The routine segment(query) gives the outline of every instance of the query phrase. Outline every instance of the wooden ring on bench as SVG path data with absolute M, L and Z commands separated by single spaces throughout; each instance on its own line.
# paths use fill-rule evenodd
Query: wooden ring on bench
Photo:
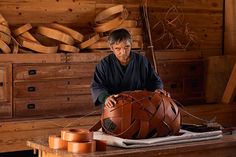
M 92 140 L 91 141 L 85 142 L 68 142 L 68 152 L 79 153 L 88 153 L 95 152 L 96 150 L 96 141 Z
M 82 129 L 63 129 L 61 132 L 61 137 L 63 140 L 73 142 L 73 141 L 76 142 L 84 142 L 91 141 L 93 138 L 93 133 L 88 130 Z
M 49 147 L 49 148 L 56 149 L 67 149 L 67 144 L 68 142 L 61 139 L 61 137 L 57 135 L 50 135 L 48 139 Z

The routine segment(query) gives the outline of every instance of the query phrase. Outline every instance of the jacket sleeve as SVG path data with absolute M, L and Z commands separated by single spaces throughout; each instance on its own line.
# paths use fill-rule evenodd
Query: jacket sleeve
M 149 61 L 148 64 L 148 68 L 147 72 L 148 70 L 147 79 L 147 90 L 151 91 L 155 91 L 157 89 L 163 89 L 163 83 L 160 77 L 155 71 L 151 65 Z
M 101 101 L 101 97 L 105 97 L 109 94 L 104 84 L 105 84 L 106 79 L 104 78 L 106 78 L 105 74 L 105 70 L 100 62 L 96 67 L 95 70 L 92 81 L 90 89 L 91 89 L 92 98 L 95 105 L 96 106 L 103 104 L 104 102 Z

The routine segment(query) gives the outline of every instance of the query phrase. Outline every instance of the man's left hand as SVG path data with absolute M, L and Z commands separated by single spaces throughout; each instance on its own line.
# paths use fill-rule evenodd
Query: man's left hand
M 157 89 L 154 91 L 162 94 L 168 97 L 170 97 L 170 93 L 162 89 Z

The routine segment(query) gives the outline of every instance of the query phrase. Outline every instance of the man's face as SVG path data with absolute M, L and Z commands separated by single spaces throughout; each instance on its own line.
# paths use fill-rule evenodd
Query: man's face
M 110 46 L 111 49 L 114 53 L 117 58 L 121 63 L 122 64 L 127 64 L 127 63 L 129 60 L 131 48 L 131 44 L 130 41 L 126 40 L 127 41 L 122 41 L 118 43 L 116 43 Z

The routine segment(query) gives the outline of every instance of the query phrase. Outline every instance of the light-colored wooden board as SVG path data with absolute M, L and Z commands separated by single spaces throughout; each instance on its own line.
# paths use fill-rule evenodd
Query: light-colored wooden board
M 222 99 L 223 104 L 224 103 L 228 103 L 230 102 L 235 98 L 236 94 L 236 60 L 235 63 L 231 73 L 225 89 L 224 92 Z

